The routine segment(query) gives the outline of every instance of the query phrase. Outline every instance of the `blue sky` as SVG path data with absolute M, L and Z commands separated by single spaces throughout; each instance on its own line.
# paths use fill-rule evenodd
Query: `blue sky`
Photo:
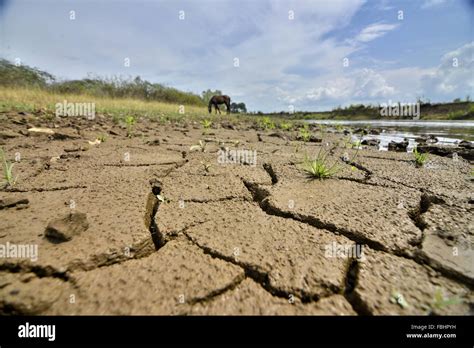
M 401 1 L 365 0 L 287 0 L 101 0 L 0 0 L 0 56 L 12 60 L 19 58 L 22 63 L 45 70 L 62 79 L 83 78 L 89 74 L 105 76 L 120 75 L 125 77 L 138 75 L 147 80 L 198 93 L 209 88 L 221 90 L 237 102 L 244 101 L 249 110 L 275 111 L 288 110 L 291 105 L 297 110 L 325 110 L 352 103 L 386 103 L 390 101 L 414 102 L 422 96 L 433 101 L 447 101 L 470 94 L 474 100 L 474 0 L 405 0 Z M 75 11 L 75 20 L 70 20 L 70 11 Z M 126 58 L 130 59 L 130 67 L 124 64 Z M 180 11 L 184 11 L 184 19 L 179 19 Z M 403 11 L 403 19 L 399 20 L 399 11 Z M 235 58 L 239 59 L 239 66 L 235 67 Z

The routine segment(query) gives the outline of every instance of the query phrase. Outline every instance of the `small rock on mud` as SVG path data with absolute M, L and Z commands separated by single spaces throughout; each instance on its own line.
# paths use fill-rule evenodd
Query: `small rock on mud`
M 152 146 L 156 146 L 160 145 L 160 139 L 157 138 L 157 139 L 150 140 L 146 142 L 146 144 Z
M 361 145 L 374 146 L 378 146 L 380 144 L 380 140 L 376 139 L 364 139 L 363 141 L 362 139 Z
M 75 212 L 77 213 L 70 213 L 63 217 L 50 222 L 47 227 L 45 233 L 46 238 L 53 242 L 59 242 L 57 243 L 68 241 L 72 239 L 75 236 L 86 230 L 89 226 L 87 219 L 87 215 L 84 213 Z
M 409 142 L 406 140 L 403 141 L 399 143 L 392 141 L 388 144 L 388 150 L 391 151 L 402 152 L 406 152 Z
M 29 204 L 29 200 L 27 198 L 21 197 L 12 197 L 10 198 L 0 198 L 0 210 L 2 209 L 9 208 L 17 206 L 26 206 Z
M 38 135 L 53 135 L 54 133 L 55 132 L 51 129 L 49 128 L 45 128 L 33 127 L 28 129 L 29 134 Z

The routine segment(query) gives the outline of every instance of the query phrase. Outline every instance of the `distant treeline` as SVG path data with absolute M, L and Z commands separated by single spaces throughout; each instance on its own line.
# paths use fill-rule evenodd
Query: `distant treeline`
M 172 103 L 191 105 L 206 105 L 205 100 L 201 96 L 189 92 L 185 92 L 156 83 L 152 83 L 141 79 L 140 77 L 132 78 L 113 77 L 109 78 L 98 77 L 86 78 L 79 80 L 73 80 L 59 81 L 52 75 L 44 71 L 24 65 L 16 65 L 4 59 L 0 59 L 0 86 L 30 88 L 38 88 L 47 90 L 58 93 L 85 94 L 100 97 L 123 98 L 133 98 L 150 101 L 158 101 Z
M 381 119 L 385 117 L 381 115 L 381 105 L 372 105 L 354 104 L 344 107 L 337 107 L 330 111 L 313 112 L 309 111 L 296 111 L 292 113 L 283 111 L 279 112 L 269 113 L 256 112 L 257 115 L 264 115 L 274 117 L 281 117 L 295 119 Z M 462 101 L 456 98 L 453 102 L 443 103 L 435 103 L 425 102 L 418 100 L 420 107 L 420 119 L 444 119 L 459 120 L 474 119 L 474 104 L 467 96 L 466 101 Z

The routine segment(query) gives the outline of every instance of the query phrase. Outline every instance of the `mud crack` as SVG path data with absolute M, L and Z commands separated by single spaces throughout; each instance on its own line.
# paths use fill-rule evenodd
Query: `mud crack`
M 202 297 L 196 297 L 188 301 L 188 302 L 191 306 L 199 303 L 203 303 L 211 301 L 217 297 L 224 294 L 225 293 L 233 290 L 239 286 L 243 281 L 246 277 L 244 274 L 239 274 L 233 281 L 227 285 L 219 289 L 216 289 L 210 292 L 204 296 Z
M 210 203 L 220 202 L 229 201 L 245 201 L 246 199 L 245 197 L 237 196 L 227 196 L 223 197 L 214 199 L 205 199 L 193 198 L 184 200 L 185 202 L 198 203 L 203 203 L 201 204 Z
M 315 302 L 326 296 L 330 296 L 337 292 L 337 289 L 331 289 L 330 293 L 324 296 L 320 296 L 306 292 L 302 290 L 296 291 L 291 293 L 278 288 L 271 285 L 268 272 L 262 270 L 255 266 L 237 260 L 233 257 L 222 254 L 215 250 L 204 245 L 199 244 L 187 231 L 183 231 L 184 236 L 194 245 L 201 249 L 204 253 L 213 257 L 230 263 L 240 267 L 244 270 L 245 276 L 251 279 L 257 283 L 272 296 L 281 298 L 288 300 L 291 296 L 295 296 L 303 303 Z
M 270 195 L 269 191 L 256 184 L 244 180 L 244 184 L 251 194 L 255 202 L 258 203 L 261 208 L 266 214 L 290 219 L 310 225 L 319 229 L 324 229 L 334 233 L 343 235 L 356 243 L 366 245 L 375 250 L 387 252 L 386 247 L 380 243 L 363 237 L 345 229 L 339 228 L 335 225 L 331 223 L 326 223 L 315 217 L 302 215 L 296 213 L 283 211 L 269 204 L 268 199 Z
M 67 282 L 72 280 L 67 271 L 60 271 L 51 266 L 44 266 L 34 265 L 27 263 L 15 263 L 5 262 L 0 265 L 0 271 L 5 271 L 11 273 L 31 273 L 35 274 L 38 278 L 42 278 L 49 277 L 59 279 L 63 281 Z
M 163 235 L 160 231 L 155 221 L 155 216 L 158 210 L 160 203 L 159 196 L 162 191 L 162 184 L 159 180 L 155 179 L 151 179 L 150 182 L 151 187 L 151 191 L 148 195 L 146 205 L 146 211 L 144 219 L 145 225 L 149 231 L 151 235 L 156 250 L 160 249 L 166 243 L 165 239 Z
M 116 250 L 112 252 L 93 255 L 85 262 L 81 261 L 77 262 L 72 262 L 67 268 L 69 272 L 82 271 L 90 271 L 99 268 L 106 267 L 125 262 L 131 260 L 144 258 L 149 256 L 156 251 L 155 247 L 151 239 L 148 238 L 127 248 L 128 253 L 124 250 Z
M 88 187 L 84 185 L 72 185 L 70 186 L 65 186 L 50 188 L 34 188 L 28 189 L 10 188 L 7 190 L 2 190 L 5 192 L 43 192 L 60 191 L 74 189 L 84 189 Z
M 170 161 L 168 162 L 148 163 L 127 164 L 123 163 L 113 163 L 103 164 L 103 166 L 114 167 L 140 167 L 157 166 L 170 165 L 174 165 L 178 166 L 182 163 L 186 163 L 186 161 L 177 161 L 179 162 L 174 161 Z
M 423 232 L 427 225 L 422 216 L 425 212 L 426 213 L 432 204 L 437 204 L 446 203 L 443 199 L 437 196 L 431 195 L 426 193 L 422 193 L 418 207 L 412 210 L 408 214 L 409 216 L 417 227 Z M 421 245 L 424 237 L 422 233 L 422 237 L 416 245 Z
M 365 304 L 355 292 L 355 289 L 358 284 L 358 278 L 360 269 L 360 265 L 358 260 L 353 258 L 349 262 L 345 282 L 345 289 L 343 294 L 346 299 L 351 305 L 354 311 L 359 315 L 372 315 L 366 304 Z
M 358 163 L 351 161 L 347 161 L 346 163 L 364 172 L 365 178 L 365 180 L 369 180 L 373 174 L 373 172 L 369 170 L 369 169 L 362 165 Z
M 273 169 L 272 165 L 268 163 L 264 163 L 263 166 L 264 170 L 267 172 L 271 179 L 272 185 L 274 185 L 278 183 L 278 178 L 274 170 Z

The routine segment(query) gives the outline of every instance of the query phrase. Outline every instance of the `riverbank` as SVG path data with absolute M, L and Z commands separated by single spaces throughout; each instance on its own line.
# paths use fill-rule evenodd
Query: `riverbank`
M 370 146 L 359 147 L 347 142 L 343 134 L 311 129 L 304 132 L 292 126 L 275 129 L 268 123 L 212 118 L 213 123 L 200 124 L 199 117 L 179 120 L 137 117 L 132 125 L 99 113 L 91 120 L 79 117 L 51 118 L 40 110 L 29 112 L 2 112 L 1 145 L 10 161 L 18 160 L 13 167 L 16 183 L 0 192 L 0 245 L 38 245 L 37 260 L 18 257 L 0 258 L 0 313 L 7 314 L 292 314 L 302 315 L 472 314 L 474 278 L 472 199 L 473 186 L 471 166 L 464 160 L 430 155 L 423 166 L 417 167 L 412 153 L 382 152 Z M 316 156 L 321 150 L 326 154 L 325 163 L 336 171 L 323 181 L 309 177 L 304 169 L 306 156 Z
M 474 120 L 474 103 L 471 101 L 461 101 L 442 103 L 431 103 L 421 102 L 405 104 L 400 104 L 390 101 L 383 106 L 365 105 L 359 104 L 336 108 L 330 111 L 323 111 L 317 112 L 305 111 L 270 113 L 263 114 L 269 117 L 311 120 L 323 120 L 342 121 L 346 120 L 355 121 L 407 121 L 416 119 L 430 121 L 453 120 L 463 120 L 465 121 Z

